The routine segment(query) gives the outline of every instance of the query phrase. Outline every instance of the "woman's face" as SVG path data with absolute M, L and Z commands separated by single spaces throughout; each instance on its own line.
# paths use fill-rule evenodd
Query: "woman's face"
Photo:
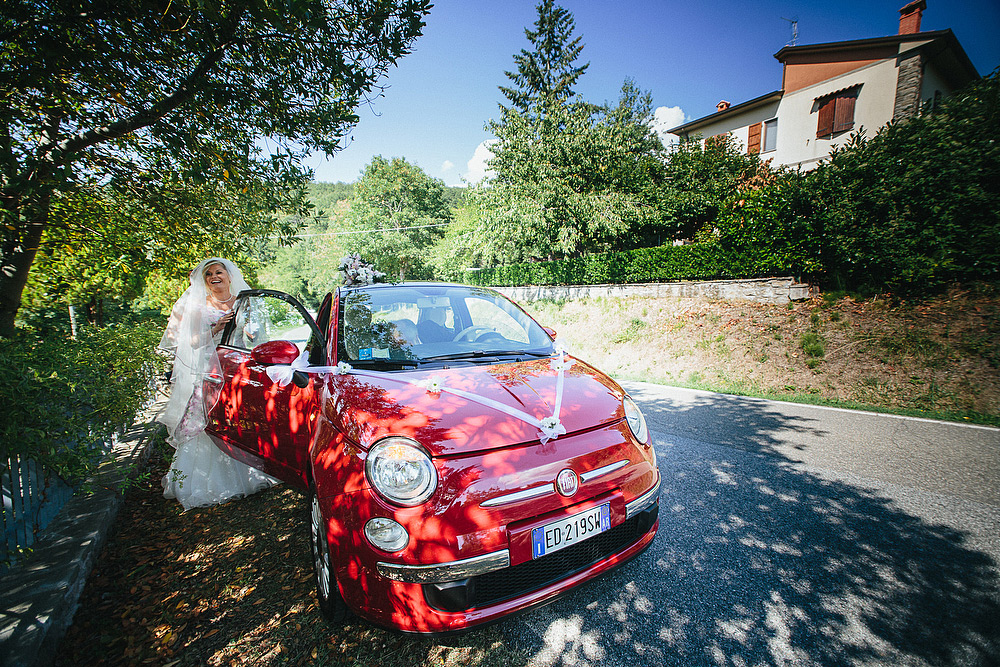
M 231 282 L 229 274 L 224 265 L 217 263 L 208 266 L 204 272 L 204 277 L 206 285 L 210 290 L 221 293 L 228 293 Z

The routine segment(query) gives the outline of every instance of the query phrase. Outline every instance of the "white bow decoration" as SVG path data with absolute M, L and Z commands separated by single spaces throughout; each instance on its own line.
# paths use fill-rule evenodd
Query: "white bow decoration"
M 277 364 L 267 367 L 265 371 L 269 378 L 280 387 L 284 387 L 291 383 L 294 375 L 295 371 L 302 370 L 309 368 L 307 359 L 305 354 L 301 354 L 290 364 Z
M 291 383 L 295 372 L 300 371 L 311 374 L 325 374 L 342 375 L 350 373 L 353 367 L 343 361 L 334 366 L 309 366 L 308 361 L 305 354 L 301 354 L 290 364 L 278 364 L 267 367 L 265 371 L 269 378 L 280 387 L 284 387 Z

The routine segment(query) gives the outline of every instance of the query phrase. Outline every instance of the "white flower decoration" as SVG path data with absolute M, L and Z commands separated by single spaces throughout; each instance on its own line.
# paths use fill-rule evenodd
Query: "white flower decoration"
M 418 383 L 418 385 L 427 390 L 428 393 L 433 394 L 440 394 L 443 389 L 441 381 L 437 378 L 429 378 Z
M 545 430 L 551 431 L 555 429 L 560 423 L 560 421 L 557 417 L 553 415 L 540 420 L 540 427 Z
M 334 367 L 333 374 L 336 375 L 344 375 L 348 374 L 353 370 L 349 363 L 344 362 L 340 362 Z
M 342 281 L 346 286 L 371 284 L 375 282 L 380 278 L 384 278 L 385 273 L 375 270 L 373 265 L 364 262 L 359 253 L 355 253 L 342 258 L 338 267 Z
M 540 440 L 542 444 L 546 444 L 550 440 L 555 440 L 561 435 L 565 434 L 566 430 L 556 415 L 553 415 L 539 420 L 540 436 Z

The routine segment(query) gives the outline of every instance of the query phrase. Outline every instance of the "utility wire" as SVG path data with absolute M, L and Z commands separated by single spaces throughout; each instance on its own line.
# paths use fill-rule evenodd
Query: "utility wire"
M 334 236 L 358 234 L 380 232 L 397 231 L 447 226 L 451 223 L 437 223 L 425 225 L 401 227 L 385 228 L 379 228 L 367 230 L 346 231 L 310 234 L 296 234 L 293 238 L 304 238 Z M 263 238 L 283 238 L 279 235 L 271 235 Z

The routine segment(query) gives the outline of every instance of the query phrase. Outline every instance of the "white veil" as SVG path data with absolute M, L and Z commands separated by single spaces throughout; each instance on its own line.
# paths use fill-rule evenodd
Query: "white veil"
M 191 413 L 185 418 L 184 433 L 204 429 L 206 422 L 205 408 L 201 400 L 192 403 L 191 398 L 204 379 L 205 375 L 217 365 L 216 342 L 211 333 L 211 327 L 221 318 L 221 313 L 207 305 L 208 290 L 204 274 L 209 265 L 222 264 L 228 272 L 231 281 L 230 294 L 234 297 L 244 290 L 250 289 L 240 269 L 232 262 L 226 259 L 214 257 L 201 261 L 190 274 L 190 285 L 174 305 L 167 326 L 160 343 L 160 348 L 174 353 L 175 358 L 171 377 L 172 387 L 169 401 L 159 420 L 167 426 L 170 443 L 176 448 L 185 438 L 179 435 L 175 438 L 175 431 L 190 406 Z

